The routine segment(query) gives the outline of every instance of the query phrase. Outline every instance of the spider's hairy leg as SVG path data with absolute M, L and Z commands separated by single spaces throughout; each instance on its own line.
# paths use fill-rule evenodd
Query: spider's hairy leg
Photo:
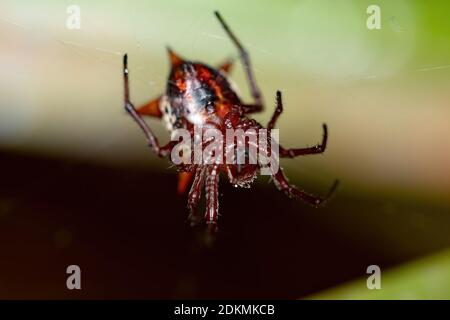
M 180 195 L 184 194 L 184 193 L 194 177 L 195 173 L 191 172 L 185 172 L 181 171 L 183 172 L 179 172 L 178 176 L 177 193 Z
M 279 117 L 283 111 L 282 96 L 281 91 L 277 91 L 276 94 L 276 107 L 270 121 L 269 122 L 267 126 L 268 129 L 270 130 L 274 128 Z
M 241 106 L 241 110 L 243 114 L 247 114 L 259 112 L 262 110 L 261 106 L 256 104 L 244 104 L 242 105 Z
M 339 183 L 338 179 L 335 181 L 330 189 L 326 195 L 322 197 L 313 195 L 299 189 L 292 185 L 290 185 L 288 181 L 281 168 L 273 175 L 274 181 L 278 189 L 287 195 L 288 197 L 300 199 L 305 202 L 313 206 L 318 207 L 322 205 L 332 196 L 336 189 Z
M 214 13 L 225 31 L 238 50 L 239 54 L 244 70 L 250 89 L 251 95 L 255 101 L 255 105 L 248 105 L 253 107 L 248 109 L 247 113 L 254 112 L 258 112 L 263 110 L 263 106 L 262 95 L 260 90 L 256 82 L 251 65 L 250 59 L 249 55 L 247 51 L 231 30 L 217 10 Z
M 323 153 L 325 150 L 327 145 L 328 133 L 327 125 L 323 123 L 323 137 L 321 143 L 311 147 L 303 148 L 294 148 L 286 149 L 280 145 L 279 148 L 279 153 L 280 157 L 285 158 L 293 158 L 298 156 Z M 270 121 L 267 126 L 268 129 L 271 130 L 274 128 L 279 117 L 283 111 L 282 95 L 280 91 L 277 91 L 276 96 L 276 107 Z
M 287 149 L 283 148 L 280 144 L 279 149 L 279 153 L 280 157 L 285 158 L 293 158 L 299 156 L 315 154 L 319 154 L 324 152 L 326 148 L 328 136 L 328 132 L 326 124 L 323 124 L 323 136 L 322 141 L 321 143 L 311 147 L 303 148 L 295 148 Z
M 219 183 L 219 165 L 208 166 L 207 175 L 205 184 L 206 194 L 206 206 L 205 219 L 208 226 L 208 230 L 210 233 L 214 233 L 217 231 L 218 209 L 219 204 L 218 199 L 219 189 L 218 191 Z
M 150 128 L 137 111 L 134 106 L 130 100 L 129 79 L 128 58 L 126 53 L 123 58 L 123 65 L 124 87 L 124 105 L 125 109 L 131 116 L 140 127 L 144 133 L 148 141 L 149 146 L 160 156 L 165 156 L 169 154 L 176 143 L 175 141 L 170 141 L 166 146 L 160 146 L 158 140 Z
M 192 226 L 198 223 L 199 217 L 196 211 L 197 211 L 198 205 L 201 198 L 202 191 L 204 184 L 205 180 L 206 166 L 199 166 L 196 170 L 194 180 L 191 187 L 188 197 L 188 203 L 189 215 L 188 220 Z

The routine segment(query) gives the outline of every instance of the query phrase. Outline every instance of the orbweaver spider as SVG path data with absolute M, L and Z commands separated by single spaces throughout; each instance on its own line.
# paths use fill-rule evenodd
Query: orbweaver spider
M 171 69 L 165 93 L 136 109 L 130 101 L 129 80 L 129 73 L 126 53 L 123 59 L 124 91 L 124 104 L 126 110 L 141 128 L 147 139 L 150 147 L 158 156 L 164 157 L 170 154 L 177 142 L 171 141 L 163 147 L 141 116 L 163 118 L 170 132 L 182 128 L 193 132 L 196 125 L 213 127 L 224 132 L 227 128 L 238 129 L 262 129 L 261 125 L 248 117 L 249 114 L 262 111 L 264 107 L 261 93 L 256 83 L 248 53 L 217 11 L 215 14 L 226 33 L 237 48 L 254 101 L 251 105 L 243 103 L 226 77 L 232 66 L 232 62 L 227 62 L 215 69 L 203 63 L 185 60 L 168 48 L 168 53 L 171 64 Z M 178 186 L 179 193 L 183 193 L 192 181 L 188 199 L 189 220 L 194 224 L 200 219 L 196 211 L 204 188 L 206 193 L 206 212 L 204 216 L 210 232 L 217 232 L 219 176 L 221 171 L 226 172 L 231 183 L 237 186 L 249 186 L 257 176 L 261 168 L 261 164 L 218 164 L 201 163 L 176 165 L 180 171 Z M 328 193 L 323 197 L 315 196 L 298 189 L 289 183 L 282 169 L 270 172 L 276 187 L 290 197 L 299 199 L 316 207 L 322 205 L 336 189 L 338 182 L 334 183 Z M 323 136 L 322 143 L 305 148 L 286 149 L 279 145 L 279 156 L 283 158 L 293 158 L 299 156 L 323 153 L 326 149 L 328 133 L 326 124 L 323 124 Z M 281 91 L 276 92 L 276 108 L 267 126 L 268 131 L 273 130 L 283 110 Z

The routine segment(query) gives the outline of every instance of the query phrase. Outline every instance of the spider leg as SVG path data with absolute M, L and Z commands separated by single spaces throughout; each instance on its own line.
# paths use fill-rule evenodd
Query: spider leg
M 273 175 L 274 181 L 278 189 L 285 193 L 288 197 L 300 199 L 309 204 L 313 206 L 318 207 L 324 204 L 331 196 L 335 191 L 339 183 L 338 179 L 335 181 L 330 189 L 326 195 L 322 197 L 313 195 L 299 189 L 292 185 L 290 185 L 281 168 L 277 172 L 277 173 Z
M 129 80 L 129 73 L 127 61 L 127 54 L 125 54 L 123 58 L 123 64 L 124 86 L 124 105 L 125 109 L 131 116 L 140 127 L 144 133 L 147 138 L 149 146 L 160 156 L 165 156 L 171 152 L 172 148 L 176 145 L 176 141 L 170 141 L 166 146 L 160 146 L 158 140 L 150 128 L 137 111 L 134 106 L 130 101 Z
M 242 114 L 246 114 L 260 112 L 262 109 L 261 105 L 253 104 L 244 104 L 240 106 L 242 107 L 241 108 Z
M 303 148 L 297 148 L 285 149 L 280 144 L 279 149 L 279 153 L 280 157 L 285 158 L 293 158 L 298 156 L 314 154 L 319 154 L 324 152 L 326 148 L 328 136 L 328 132 L 327 125 L 323 123 L 323 138 L 321 143 L 311 147 Z M 274 128 L 279 117 L 283 111 L 282 95 L 280 91 L 277 91 L 276 96 L 276 107 L 270 121 L 267 126 L 269 130 Z
M 177 191 L 179 195 L 185 194 L 184 193 L 192 180 L 193 179 L 195 174 L 192 172 L 179 172 L 178 177 Z
M 279 153 L 280 157 L 285 158 L 293 158 L 299 156 L 315 154 L 319 154 L 324 152 L 326 148 L 328 135 L 328 132 L 326 124 L 323 124 L 323 136 L 322 141 L 321 143 L 311 147 L 303 148 L 297 148 L 287 149 L 283 148 L 280 144 L 279 149 Z
M 226 23 L 218 11 L 214 11 L 215 14 L 222 26 L 225 31 L 239 51 L 240 58 L 243 65 L 244 69 L 250 89 L 251 94 L 255 101 L 254 107 L 252 108 L 250 112 L 255 112 L 262 111 L 263 109 L 262 95 L 254 77 L 253 70 L 251 66 L 249 54 L 248 53 Z
M 219 174 L 218 165 L 213 165 L 208 167 L 208 170 L 205 184 L 206 194 L 206 207 L 205 218 L 208 225 L 208 230 L 210 233 L 214 233 L 217 231 L 218 209 L 219 202 L 218 201 L 218 196 Z
M 160 101 L 162 97 L 162 96 L 157 97 L 157 98 L 145 103 L 137 108 L 136 110 L 139 115 L 144 116 L 144 115 L 153 117 L 160 118 L 162 117 L 162 113 L 159 108 Z
M 276 107 L 270 121 L 269 122 L 267 126 L 268 129 L 270 130 L 274 128 L 279 117 L 283 111 L 283 108 L 281 91 L 277 91 L 276 94 Z
M 188 197 L 188 203 L 189 215 L 188 220 L 190 221 L 191 225 L 195 225 L 199 220 L 198 216 L 196 212 L 201 196 L 202 190 L 205 180 L 206 166 L 199 166 L 196 170 L 194 180 L 191 187 Z

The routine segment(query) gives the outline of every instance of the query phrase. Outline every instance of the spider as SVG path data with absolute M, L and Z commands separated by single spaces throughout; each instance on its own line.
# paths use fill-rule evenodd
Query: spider
M 204 127 L 213 127 L 223 132 L 227 129 L 260 129 L 264 127 L 248 116 L 253 113 L 260 112 L 264 109 L 263 99 L 253 73 L 248 52 L 243 46 L 219 13 L 215 11 L 215 16 L 232 42 L 237 48 L 253 100 L 251 104 L 244 103 L 233 88 L 227 77 L 234 62 L 227 61 L 216 69 L 200 62 L 186 60 L 167 47 L 171 68 L 165 93 L 137 108 L 130 102 L 129 73 L 126 53 L 123 58 L 124 92 L 124 105 L 126 110 L 140 127 L 145 135 L 149 146 L 159 157 L 169 156 L 177 141 L 171 141 L 165 145 L 160 145 L 157 138 L 144 120 L 143 116 L 163 118 L 170 133 L 181 128 L 193 132 L 194 126 L 199 124 Z M 219 174 L 226 171 L 229 181 L 236 186 L 249 187 L 260 172 L 261 164 L 213 164 L 200 163 L 187 165 L 183 164 L 177 166 L 179 170 L 178 192 L 183 193 L 191 185 L 188 197 L 189 220 L 193 226 L 202 218 L 197 212 L 203 189 L 205 190 L 206 210 L 204 217 L 209 232 L 213 233 L 217 231 L 218 214 Z M 315 196 L 299 189 L 289 183 L 283 170 L 272 170 L 271 175 L 276 187 L 289 197 L 296 198 L 316 207 L 322 205 L 334 192 L 338 184 L 337 179 L 324 197 Z M 326 149 L 328 133 L 327 126 L 323 123 L 323 137 L 321 143 L 311 147 L 287 149 L 279 145 L 279 157 L 286 158 L 323 153 Z M 267 126 L 267 130 L 273 130 L 283 110 L 282 95 L 278 90 L 276 96 L 276 108 Z

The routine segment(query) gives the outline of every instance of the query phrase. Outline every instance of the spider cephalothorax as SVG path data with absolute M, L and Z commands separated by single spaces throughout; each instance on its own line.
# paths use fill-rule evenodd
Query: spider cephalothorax
M 248 117 L 249 114 L 263 110 L 262 96 L 254 78 L 248 54 L 219 14 L 215 12 L 222 26 L 238 49 L 254 102 L 250 104 L 243 103 L 227 78 L 227 74 L 232 66 L 231 62 L 227 62 L 216 69 L 202 63 L 185 60 L 168 48 L 168 53 L 171 64 L 166 93 L 136 109 L 130 101 L 129 95 L 127 55 L 124 56 L 124 78 L 125 92 L 124 101 L 126 110 L 138 124 L 146 135 L 149 146 L 161 157 L 169 155 L 180 171 L 178 190 L 182 194 L 191 183 L 188 199 L 189 218 L 192 223 L 198 221 L 197 208 L 204 188 L 206 200 L 206 211 L 204 215 L 209 230 L 213 232 L 217 230 L 218 211 L 218 185 L 220 172 L 224 172 L 233 185 L 239 187 L 249 187 L 263 168 L 272 176 L 275 185 L 289 197 L 298 198 L 314 206 L 322 205 L 336 189 L 336 181 L 325 197 L 316 197 L 298 189 L 289 183 L 283 172 L 278 165 L 278 157 L 292 158 L 297 156 L 322 153 L 326 149 L 327 137 L 327 126 L 323 125 L 324 133 L 322 143 L 312 147 L 292 149 L 285 149 L 274 139 L 267 139 L 267 144 L 262 143 L 273 132 L 277 120 L 282 111 L 281 91 L 276 94 L 276 108 L 266 128 Z M 163 118 L 173 138 L 167 145 L 160 146 L 157 139 L 141 116 L 150 116 Z M 179 149 L 179 141 L 174 137 L 180 131 L 194 136 L 189 140 L 195 147 L 184 148 L 182 153 L 188 153 L 188 161 L 177 162 L 173 159 L 174 151 Z M 228 137 L 230 132 L 242 132 L 246 135 L 240 143 L 235 136 L 230 140 L 221 137 Z M 242 147 L 241 162 L 234 157 L 235 151 Z M 202 152 L 200 158 L 194 153 L 197 145 Z M 223 152 L 219 155 L 218 150 L 223 147 Z M 213 137 L 207 134 L 212 132 L 216 135 Z M 231 160 L 227 158 L 228 154 L 232 155 Z

